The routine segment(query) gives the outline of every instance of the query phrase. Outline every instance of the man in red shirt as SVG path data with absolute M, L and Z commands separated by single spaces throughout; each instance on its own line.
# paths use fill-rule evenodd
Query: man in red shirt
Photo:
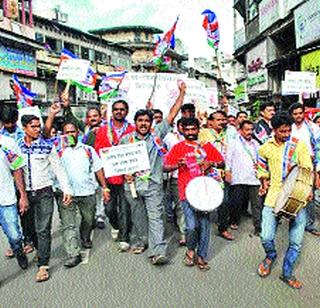
M 122 176 L 115 176 L 107 179 L 108 186 L 110 190 L 111 199 L 106 208 L 106 214 L 112 227 L 112 235 L 113 239 L 118 239 L 119 243 L 119 247 L 121 251 L 125 251 L 129 249 L 129 231 L 131 220 L 129 206 L 124 196 L 124 180 Z M 126 119 L 129 110 L 128 103 L 122 100 L 118 100 L 113 103 L 112 108 L 112 117 L 109 122 L 99 128 L 96 134 L 95 148 L 98 153 L 100 149 L 118 145 L 121 138 L 127 134 L 132 132 L 135 130 L 135 126 L 129 123 Z M 97 223 L 104 223 L 103 219 L 97 217 Z
M 206 271 L 210 269 L 207 260 L 207 254 L 210 235 L 210 229 L 209 214 L 206 212 L 199 212 L 192 208 L 185 195 L 186 187 L 191 180 L 196 177 L 205 175 L 211 168 L 215 168 L 223 164 L 223 157 L 215 148 L 212 144 L 208 142 L 202 146 L 198 141 L 198 137 L 200 124 L 196 118 L 182 119 L 183 132 L 185 140 L 175 145 L 165 157 L 164 166 L 164 170 L 168 172 L 178 169 L 178 182 L 179 196 L 182 203 L 186 221 L 186 227 L 187 251 L 184 261 L 187 266 L 192 266 L 196 263 L 200 270 Z M 197 258 L 195 251 L 197 248 Z

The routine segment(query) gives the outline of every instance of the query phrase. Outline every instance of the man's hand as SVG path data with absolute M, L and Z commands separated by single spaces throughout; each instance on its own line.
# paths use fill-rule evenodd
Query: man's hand
M 50 107 L 50 114 L 54 116 L 55 116 L 61 111 L 61 107 L 60 103 L 53 103 Z
M 62 200 L 64 205 L 67 206 L 69 206 L 71 204 L 72 200 L 72 196 L 68 194 L 63 193 L 63 200 Z
M 125 175 L 124 177 L 127 183 L 130 184 L 134 182 L 134 176 L 132 175 Z
M 180 93 L 183 93 L 183 95 L 186 91 L 186 83 L 184 81 L 180 80 L 178 80 L 178 86 Z
M 154 106 L 153 105 L 152 101 L 150 100 L 149 99 L 146 105 L 146 109 L 151 110 L 152 110 Z
M 104 203 L 108 203 L 110 200 L 110 192 L 102 189 L 102 191 L 103 199 Z
M 259 189 L 258 195 L 261 196 L 265 195 L 267 193 L 269 186 L 269 182 L 270 184 L 269 180 L 263 180 Z
M 320 176 L 318 172 L 316 172 L 315 175 L 315 188 L 318 189 L 320 188 Z
M 230 171 L 225 171 L 225 181 L 230 184 L 232 181 L 232 172 Z
M 21 195 L 20 199 L 19 200 L 19 213 L 22 215 L 24 215 L 27 211 L 29 208 L 29 202 L 26 195 Z

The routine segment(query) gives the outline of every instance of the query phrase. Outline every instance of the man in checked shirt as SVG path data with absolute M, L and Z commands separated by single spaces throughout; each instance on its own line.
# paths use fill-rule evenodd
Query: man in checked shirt
M 53 211 L 54 206 L 53 199 L 52 181 L 49 173 L 51 169 L 54 172 L 58 180 L 63 192 L 63 201 L 65 205 L 71 204 L 71 190 L 66 173 L 62 166 L 55 148 L 52 142 L 42 138 L 41 133 L 40 119 L 34 115 L 24 115 L 21 120 L 22 125 L 26 136 L 18 142 L 19 146 L 26 164 L 24 168 L 24 172 L 27 194 L 30 205 L 30 208 L 27 213 L 29 220 L 29 226 L 33 235 L 33 242 L 37 251 L 39 269 L 36 276 L 36 281 L 41 282 L 49 279 L 49 264 L 51 244 L 51 230 Z

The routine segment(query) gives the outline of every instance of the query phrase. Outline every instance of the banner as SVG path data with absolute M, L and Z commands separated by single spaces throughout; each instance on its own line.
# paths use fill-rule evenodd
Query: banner
M 74 59 L 69 59 L 67 60 L 63 60 L 60 65 L 59 68 L 56 79 L 61 80 L 63 80 L 68 81 L 66 80 L 78 81 L 80 82 L 86 79 L 90 63 L 88 60 Z
M 289 71 L 285 71 L 285 79 L 282 83 L 282 95 L 298 95 L 304 93 L 312 93 L 316 92 L 316 74 L 312 72 Z
M 193 103 L 199 111 L 209 107 L 218 102 L 218 94 L 212 88 L 206 88 L 204 83 L 198 80 L 189 78 L 183 74 L 160 73 L 154 74 L 156 73 L 127 73 L 121 84 L 118 96 L 107 101 L 111 103 L 116 100 L 121 99 L 128 100 L 130 112 L 129 120 L 131 120 L 137 110 L 141 109 L 145 109 L 149 98 L 155 84 L 154 93 L 151 100 L 154 108 L 162 110 L 165 116 L 167 115 L 171 107 L 175 102 L 179 94 L 178 83 L 179 79 L 185 81 L 187 86 L 184 103 Z
M 310 71 L 316 73 L 316 87 L 319 91 L 320 87 L 320 50 L 316 50 L 316 51 L 311 52 L 302 56 L 301 59 L 301 71 Z
M 105 176 L 106 178 L 114 176 L 130 174 L 134 174 L 136 172 L 142 171 L 150 169 L 150 165 L 147 148 L 145 141 L 136 142 L 124 145 L 120 145 L 115 147 L 105 148 L 100 150 L 100 155 L 103 165 Z

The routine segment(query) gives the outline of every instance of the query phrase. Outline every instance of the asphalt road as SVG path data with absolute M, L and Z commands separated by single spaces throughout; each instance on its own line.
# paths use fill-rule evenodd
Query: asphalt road
M 289 288 L 279 279 L 283 255 L 286 249 L 288 224 L 284 222 L 278 227 L 277 244 L 279 256 L 278 261 L 270 276 L 263 279 L 256 274 L 257 266 L 264 256 L 259 237 L 249 236 L 252 229 L 250 220 L 243 221 L 239 230 L 233 232 L 236 237 L 236 241 L 228 242 L 216 236 L 217 228 L 213 224 L 210 248 L 210 259 L 211 271 L 204 273 L 195 268 L 187 268 L 182 263 L 185 249 L 177 246 L 176 235 L 168 236 L 170 261 L 168 265 L 157 267 L 150 265 L 145 254 L 139 256 L 128 253 L 118 253 L 116 244 L 110 239 L 110 229 L 94 231 L 94 247 L 85 263 L 71 269 L 63 268 L 64 254 L 57 215 L 55 214 L 53 233 L 52 255 L 50 267 L 51 277 L 49 281 L 39 284 L 35 282 L 36 266 L 35 261 L 31 262 L 29 270 L 22 272 L 14 259 L 7 260 L 3 255 L 7 243 L 4 234 L 0 231 L 0 307 L 8 308 L 13 307 L 120 307 L 273 307 L 320 307 L 320 268 L 320 239 L 306 233 L 303 251 L 295 274 L 304 282 L 304 288 L 298 291 Z M 34 253 L 28 256 L 30 261 L 34 257 Z M 172 234 L 172 225 L 167 231 Z

